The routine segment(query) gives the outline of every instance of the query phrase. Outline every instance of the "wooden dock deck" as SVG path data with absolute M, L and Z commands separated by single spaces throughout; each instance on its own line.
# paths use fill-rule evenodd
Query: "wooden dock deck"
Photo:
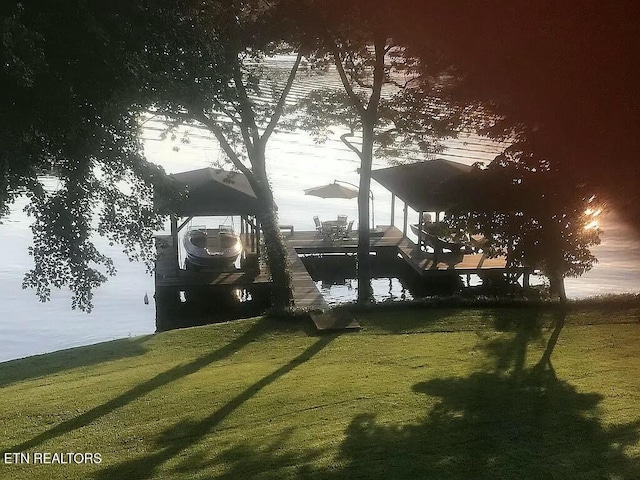
M 270 275 L 266 265 L 261 264 L 259 273 L 240 271 L 214 272 L 198 272 L 181 269 L 175 260 L 171 235 L 156 236 L 157 254 L 155 276 L 156 302 L 156 323 L 159 331 L 165 329 L 164 310 L 171 309 L 161 300 L 168 298 L 175 300 L 178 296 L 178 292 L 194 287 L 214 288 L 219 287 L 225 289 L 236 287 L 241 288 L 260 286 L 268 288 L 270 284 Z M 318 331 L 347 330 L 359 329 L 360 325 L 351 317 L 332 312 L 307 271 L 302 261 L 294 248 L 288 248 L 288 259 L 291 266 L 294 307 L 307 310 Z
M 453 270 L 460 274 L 476 273 L 480 270 L 506 270 L 505 258 L 486 258 L 481 254 L 464 254 L 445 253 L 438 256 L 419 250 L 416 244 L 409 239 L 403 236 L 401 231 L 394 226 L 384 226 L 378 228 L 377 232 L 370 239 L 371 251 L 377 253 L 395 247 L 398 254 L 413 267 L 416 272 L 424 276 L 428 276 L 438 272 Z M 315 232 L 303 231 L 296 231 L 295 235 L 284 238 L 289 250 L 293 249 L 300 254 L 323 253 L 357 253 L 357 231 L 351 237 L 337 242 L 328 242 Z
M 312 240 L 313 232 L 298 232 L 286 239 L 288 258 L 291 270 L 294 307 L 308 309 L 309 314 L 318 331 L 351 330 L 357 330 L 362 328 L 353 317 L 344 313 L 339 314 L 330 310 L 329 306 L 324 299 L 311 277 L 296 250 L 296 246 L 301 242 L 307 244 Z
M 300 254 L 329 253 L 344 253 L 357 254 L 357 231 L 351 237 L 337 241 L 328 241 L 315 231 L 296 231 L 284 237 L 292 272 L 294 297 L 294 306 L 314 310 L 325 311 L 325 314 L 311 314 L 318 330 L 361 328 L 354 319 L 346 317 L 340 318 L 328 311 L 328 306 L 300 258 Z M 401 231 L 392 225 L 377 228 L 370 239 L 371 251 L 377 254 L 398 255 L 402 258 L 420 275 L 424 278 L 436 277 L 445 274 L 450 275 L 452 271 L 460 275 L 478 274 L 482 272 L 491 271 L 498 273 L 507 273 L 504 258 L 490 259 L 481 254 L 466 254 L 444 253 L 437 256 L 431 253 L 420 251 L 415 243 L 403 236 Z
M 284 237 L 288 258 L 291 268 L 294 306 L 308 311 L 318 331 L 359 329 L 360 325 L 351 317 L 343 313 L 337 314 L 331 310 L 306 268 L 300 256 L 302 254 L 357 254 L 357 231 L 349 238 L 330 242 L 314 231 L 295 231 L 291 229 L 290 233 Z M 432 278 L 453 273 L 461 275 L 482 274 L 486 272 L 493 272 L 499 274 L 522 274 L 526 276 L 531 272 L 527 269 L 507 269 L 503 258 L 490 259 L 480 254 L 444 253 L 436 256 L 432 253 L 421 251 L 414 242 L 403 236 L 401 231 L 393 226 L 380 227 L 372 235 L 370 243 L 371 252 L 391 256 L 399 256 L 423 278 Z M 270 275 L 265 265 L 261 263 L 259 271 L 195 272 L 178 268 L 170 234 L 157 237 L 157 256 L 155 277 L 157 296 L 161 293 L 170 296 L 181 290 L 193 287 L 220 288 L 236 287 L 241 288 L 263 288 L 267 291 L 270 284 Z

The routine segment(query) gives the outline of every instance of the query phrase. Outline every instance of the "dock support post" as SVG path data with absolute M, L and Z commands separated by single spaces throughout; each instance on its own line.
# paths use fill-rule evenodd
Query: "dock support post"
M 394 226 L 395 214 L 395 195 L 393 192 L 391 195 L 391 218 L 390 222 L 391 226 Z
M 178 220 L 176 214 L 170 214 L 170 228 L 172 239 L 172 256 L 175 261 L 175 266 L 178 267 L 179 265 L 179 261 L 178 238 L 178 227 L 177 222 Z
M 406 202 L 404 202 L 403 217 L 403 235 L 405 238 L 407 234 L 408 214 L 408 207 Z
M 256 217 L 256 230 L 255 228 L 256 236 L 256 252 L 259 258 L 260 254 L 260 223 L 258 219 Z
M 250 238 L 251 250 L 252 252 L 255 251 L 255 227 L 254 222 L 250 222 L 252 223 L 249 223 L 250 231 Z

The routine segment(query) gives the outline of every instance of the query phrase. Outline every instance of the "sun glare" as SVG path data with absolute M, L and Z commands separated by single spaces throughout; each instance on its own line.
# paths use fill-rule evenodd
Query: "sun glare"
M 599 227 L 598 217 L 600 216 L 603 211 L 603 207 L 595 205 L 591 205 L 584 211 L 585 219 L 585 224 L 584 229 L 587 230 L 598 229 Z M 594 194 L 588 201 L 589 205 L 595 203 L 596 198 Z

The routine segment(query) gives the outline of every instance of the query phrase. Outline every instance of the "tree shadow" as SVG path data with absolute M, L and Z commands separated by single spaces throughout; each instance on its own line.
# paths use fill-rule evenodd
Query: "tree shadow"
M 598 407 L 603 397 L 597 393 L 584 393 L 556 377 L 551 358 L 566 319 L 566 310 L 559 309 L 553 313 L 553 328 L 545 345 L 542 333 L 543 319 L 535 314 L 515 320 L 511 317 L 496 317 L 496 327 L 515 331 L 510 340 L 490 341 L 485 347 L 494 360 L 493 371 L 477 372 L 468 377 L 434 379 L 414 385 L 413 390 L 439 399 L 418 425 L 380 425 L 372 414 L 361 414 L 354 418 L 346 432 L 346 439 L 340 448 L 340 459 L 346 462 L 346 466 L 333 476 L 319 471 L 312 478 L 380 478 L 515 479 L 573 478 L 590 479 L 612 478 L 623 479 L 640 478 L 640 459 L 628 456 L 624 450 L 640 441 L 640 420 L 624 424 L 606 425 L 600 420 Z M 537 363 L 526 363 L 527 347 L 532 340 L 540 340 L 545 347 Z
M 501 374 L 509 373 L 514 378 L 532 376 L 550 375 L 553 379 L 557 378 L 551 359 L 554 350 L 558 342 L 559 337 L 566 323 L 567 311 L 563 306 L 548 311 L 543 311 L 539 309 L 530 309 L 521 311 L 516 315 L 508 310 L 502 311 L 494 311 L 494 317 L 493 326 L 496 331 L 513 333 L 512 337 L 501 337 L 489 340 L 482 347 L 493 360 L 495 372 Z M 545 350 L 539 360 L 532 367 L 527 361 L 529 346 L 535 341 Z M 549 338 L 545 341 L 545 330 L 551 331 Z
M 347 428 L 334 465 L 319 468 L 310 463 L 319 452 L 309 450 L 296 460 L 268 449 L 257 451 L 245 446 L 234 449 L 234 456 L 228 457 L 230 471 L 240 474 L 244 466 L 254 465 L 256 478 L 289 478 L 294 477 L 278 466 L 297 465 L 296 478 L 345 480 L 379 478 L 392 479 L 425 478 L 462 480 L 473 479 L 529 480 L 565 478 L 593 479 L 614 478 L 621 480 L 640 478 L 640 458 L 628 454 L 627 447 L 636 448 L 640 438 L 640 420 L 619 424 L 603 423 L 599 409 L 603 396 L 598 393 L 586 393 L 557 378 L 551 361 L 553 352 L 565 323 L 566 311 L 558 309 L 550 316 L 539 316 L 533 311 L 517 318 L 509 314 L 494 318 L 495 326 L 514 333 L 497 344 L 494 339 L 486 344 L 491 361 L 486 371 L 480 371 L 465 377 L 438 378 L 415 384 L 412 389 L 417 393 L 427 395 L 435 403 L 418 422 L 409 424 L 380 423 L 372 413 L 358 414 Z M 537 340 L 543 348 L 539 360 L 526 361 L 528 344 Z M 544 334 L 545 325 L 552 327 L 547 339 Z M 268 465 L 274 465 L 277 473 L 268 473 Z
M 77 368 L 89 366 L 111 361 L 143 355 L 147 350 L 144 345 L 153 335 L 145 335 L 140 337 L 121 339 L 82 347 L 78 347 L 51 353 L 45 356 L 41 355 L 0 363 L 0 388 L 22 381 L 56 374 Z
M 229 343 L 210 353 L 202 356 L 185 365 L 179 365 L 159 374 L 121 394 L 105 403 L 97 406 L 78 416 L 63 422 L 23 443 L 13 446 L 8 451 L 29 451 L 45 442 L 83 427 L 145 395 L 156 389 L 167 385 L 179 379 L 190 375 L 215 362 L 227 358 L 248 344 L 256 340 L 266 331 L 264 325 L 267 321 L 263 319 L 255 323 L 252 327 Z
M 251 385 L 223 406 L 204 419 L 197 421 L 181 421 L 163 432 L 157 440 L 155 451 L 148 455 L 130 460 L 99 471 L 94 478 L 108 480 L 116 478 L 134 478 L 139 479 L 152 478 L 159 466 L 179 455 L 192 446 L 198 444 L 205 436 L 209 435 L 233 412 L 266 387 L 304 363 L 308 361 L 335 339 L 339 334 L 321 336 L 317 341 L 296 357 L 270 374 Z M 194 475 L 204 466 L 203 462 L 196 462 L 197 458 L 192 456 L 193 463 L 182 462 L 180 469 L 191 471 Z M 246 473 L 236 478 L 247 478 Z M 271 455 L 267 452 L 265 457 Z
M 356 417 L 346 431 L 347 437 L 340 450 L 340 457 L 348 462 L 340 474 L 328 478 L 381 478 L 380 472 L 384 472 L 383 478 L 511 479 L 578 478 L 640 478 L 640 465 L 637 458 L 630 458 L 625 453 L 625 447 L 638 441 L 640 421 L 622 425 L 604 426 L 597 417 L 597 407 L 602 398 L 599 394 L 581 393 L 567 383 L 551 379 L 518 381 L 492 373 L 476 373 L 466 378 L 438 379 L 414 385 L 414 391 L 440 398 L 438 402 L 427 414 L 423 421 L 415 425 L 386 425 L 377 423 L 373 414 L 364 414 Z
M 378 330 L 390 334 L 397 334 L 430 331 L 446 331 L 457 328 L 451 324 L 451 318 L 458 311 L 454 308 L 442 307 L 425 308 L 420 305 L 399 305 L 391 303 L 387 305 L 379 303 L 373 307 L 361 307 L 357 306 L 337 307 L 338 311 L 343 309 L 353 314 L 361 325 L 365 328 Z
M 188 474 L 188 478 L 205 480 L 213 478 L 205 471 L 220 464 L 224 464 L 228 466 L 227 472 L 215 477 L 219 480 L 253 479 L 258 477 L 264 480 L 286 478 L 304 478 L 306 473 L 311 471 L 310 463 L 321 454 L 320 450 L 311 449 L 301 455 L 296 452 L 282 453 L 282 445 L 289 442 L 294 430 L 290 428 L 282 432 L 267 444 L 259 449 L 252 448 L 246 445 L 237 445 L 219 454 L 213 459 L 207 457 L 206 452 L 198 452 L 187 457 L 177 468 L 177 473 Z
M 527 357 L 529 346 L 532 342 L 543 343 L 543 329 L 548 323 L 548 316 L 540 309 L 532 308 L 524 309 L 494 309 L 484 314 L 488 324 L 492 324 L 493 330 L 501 335 L 491 337 L 481 345 L 493 363 L 493 367 L 497 373 L 505 373 L 509 371 L 514 375 L 519 375 L 525 372 L 527 365 Z
M 438 399 L 422 420 L 413 424 L 390 424 L 377 421 L 375 415 L 368 413 L 357 415 L 346 429 L 346 437 L 333 464 L 319 467 L 312 463 L 327 452 L 309 449 L 298 455 L 282 452 L 276 446 L 283 438 L 266 447 L 254 448 L 247 445 L 237 446 L 209 461 L 197 454 L 187 458 L 179 469 L 181 473 L 190 473 L 189 478 L 207 478 L 206 469 L 218 463 L 226 464 L 228 473 L 216 478 L 253 478 L 268 479 L 291 478 L 333 480 L 372 479 L 424 479 L 479 480 L 606 479 L 630 480 L 640 478 L 640 459 L 627 455 L 626 448 L 636 444 L 640 438 L 640 421 L 616 425 L 604 425 L 597 414 L 602 396 L 596 393 L 583 393 L 567 383 L 547 376 L 510 377 L 491 372 L 478 372 L 467 377 L 436 379 L 414 385 L 414 391 Z M 163 451 L 166 456 L 178 454 L 177 449 Z M 130 470 L 115 470 L 111 473 L 126 474 Z M 159 453 L 159 463 L 167 459 Z M 187 443 L 193 444 L 199 437 Z M 111 478 L 107 475 L 98 478 Z

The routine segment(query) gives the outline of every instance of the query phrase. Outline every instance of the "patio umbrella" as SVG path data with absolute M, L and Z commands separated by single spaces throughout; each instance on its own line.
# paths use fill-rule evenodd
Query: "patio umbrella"
M 344 185 L 338 183 L 335 181 L 332 183 L 316 187 L 309 188 L 304 190 L 305 195 L 311 195 L 323 198 L 343 198 L 350 199 L 358 196 L 358 188 L 354 186 Z
M 304 190 L 305 195 L 312 195 L 324 198 L 344 198 L 349 199 L 356 198 L 359 193 L 358 187 L 348 182 L 334 180 L 334 182 L 332 183 L 316 187 L 309 188 Z M 370 196 L 372 203 L 371 214 L 372 220 L 372 224 L 375 225 L 373 206 L 373 195 L 370 191 Z

